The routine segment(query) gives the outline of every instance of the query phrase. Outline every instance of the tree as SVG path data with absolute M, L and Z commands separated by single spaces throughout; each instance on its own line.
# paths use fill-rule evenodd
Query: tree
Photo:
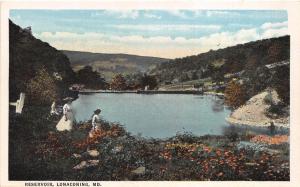
M 197 71 L 193 71 L 192 73 L 192 77 L 191 80 L 197 80 L 199 77 L 197 73 Z
M 240 84 L 236 81 L 232 80 L 234 81 L 230 81 L 226 87 L 225 90 L 224 95 L 225 93 L 225 104 L 231 107 L 236 108 L 237 108 L 242 105 L 246 102 L 248 98 L 246 92 L 245 88 Z
M 220 82 L 224 81 L 224 76 L 223 72 L 219 69 L 217 69 L 216 68 L 215 73 L 213 73 L 211 77 L 213 82 L 215 82 L 219 85 Z
M 245 69 L 249 71 L 253 71 L 259 66 L 259 62 L 260 58 L 258 54 L 257 56 L 257 53 L 255 53 L 250 56 L 248 58 L 247 62 L 245 66 Z
M 128 85 L 127 89 L 134 90 L 141 89 L 142 87 L 141 82 L 142 78 L 144 75 L 142 73 L 138 72 L 137 73 L 131 74 L 129 74 L 125 76 L 126 82 L 127 86 Z
M 253 70 L 247 70 L 245 73 L 245 75 L 243 75 L 245 79 L 245 84 L 247 88 L 247 93 L 249 96 L 253 96 L 261 92 L 269 86 L 270 86 L 272 77 L 272 74 L 269 69 L 263 66 L 261 66 Z
M 56 83 L 53 77 L 51 77 L 47 71 L 43 68 L 44 69 L 39 70 L 35 77 L 31 79 L 27 85 L 26 92 L 27 93 L 29 102 L 33 104 L 49 104 L 59 98 L 59 88 Z
M 278 68 L 274 76 L 274 81 L 273 85 L 278 94 L 279 98 L 281 99 L 284 104 L 289 105 L 290 103 L 290 67 L 288 66 L 284 66 L 282 67 L 278 67 Z
M 275 42 L 277 43 L 274 42 L 269 48 L 267 52 L 267 63 L 274 63 L 278 62 L 282 60 L 284 55 L 281 53 L 283 53 L 283 49 L 281 49 L 285 46 L 283 46 L 279 43 Z
M 150 88 L 151 90 L 157 87 L 158 84 L 156 79 L 155 76 L 152 76 L 145 74 L 144 75 L 141 79 L 141 84 L 144 89 L 145 86 L 149 86 L 149 90 Z
M 114 90 L 125 90 L 127 87 L 126 81 L 124 77 L 123 78 L 122 74 L 117 74 L 112 80 L 110 84 L 111 89 Z
M 97 89 L 105 89 L 107 86 L 107 84 L 104 78 L 103 79 L 99 72 L 95 71 L 92 70 L 94 69 L 90 66 L 85 66 L 84 68 L 80 69 L 77 73 L 77 75 L 78 83 L 83 84 L 84 84 L 86 88 Z

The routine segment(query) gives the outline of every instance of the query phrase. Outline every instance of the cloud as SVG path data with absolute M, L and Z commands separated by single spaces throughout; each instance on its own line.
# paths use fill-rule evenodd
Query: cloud
M 288 22 L 286 21 L 282 22 L 277 22 L 273 23 L 269 22 L 262 24 L 260 28 L 262 29 L 262 38 L 268 38 L 277 37 L 285 35 L 289 34 L 288 33 Z
M 283 27 L 283 28 L 274 29 L 270 29 L 266 30 L 262 33 L 262 38 L 268 38 L 277 37 L 285 35 L 288 35 L 288 29 L 287 27 Z
M 107 27 L 110 27 L 118 29 L 129 30 L 149 31 L 183 31 L 198 30 L 213 31 L 217 31 L 221 29 L 221 25 L 193 25 L 187 24 L 167 25 L 143 24 L 136 25 L 126 24 L 122 24 L 120 25 L 107 25 Z
M 35 35 L 39 38 L 50 43 L 50 44 L 59 49 L 63 49 L 85 51 L 96 52 L 119 53 L 130 53 L 142 55 L 147 55 L 164 57 L 173 58 L 181 56 L 185 56 L 199 53 L 218 48 L 217 45 L 220 44 L 220 47 L 225 47 L 254 40 L 259 37 L 255 29 L 251 29 L 247 30 L 241 30 L 235 33 L 225 32 L 217 33 L 197 38 L 192 38 L 178 37 L 172 38 L 168 36 L 162 36 L 144 37 L 140 35 L 119 36 L 93 32 L 81 34 L 66 32 L 59 32 L 53 33 L 49 32 L 45 32 Z
M 141 35 L 132 35 L 122 36 L 103 33 L 89 32 L 81 34 L 69 32 L 58 32 L 54 33 L 48 32 L 43 32 L 39 34 L 35 34 L 36 37 L 48 42 L 53 46 L 60 49 L 108 53 L 123 53 L 143 55 L 173 58 L 181 57 L 198 54 L 213 49 L 223 48 L 262 39 L 282 36 L 288 34 L 288 30 L 287 27 L 278 28 L 274 27 L 263 27 L 267 29 L 262 30 L 261 27 L 248 29 L 243 29 L 233 32 L 229 32 L 227 31 L 214 33 L 200 37 L 191 38 L 183 37 L 177 37 L 173 38 L 169 36 L 159 36 L 145 37 Z M 119 27 L 129 28 L 133 25 L 119 25 Z M 168 28 L 168 25 L 164 26 Z M 141 25 L 141 29 L 144 29 Z
M 187 18 L 188 18 L 186 14 L 185 15 L 184 11 L 178 10 L 170 10 L 166 11 L 171 15 L 174 16 L 186 19 Z
M 159 16 L 155 14 L 148 13 L 144 13 L 144 17 L 152 19 L 161 19 L 161 16 Z
M 203 16 L 205 13 L 205 11 L 203 10 L 191 10 L 191 12 L 193 12 L 194 17 L 197 17 L 195 18 Z
M 288 22 L 286 21 L 282 22 L 278 22 L 274 23 L 269 22 L 265 23 L 261 26 L 261 29 L 265 29 L 264 30 L 268 29 L 272 29 L 277 28 L 286 27 L 288 26 Z
M 174 16 L 179 17 L 185 19 L 193 18 L 206 17 L 225 17 L 223 16 L 229 17 L 233 17 L 238 16 L 241 14 L 235 11 L 231 11 L 213 10 L 191 10 L 187 11 L 179 10 L 169 10 L 168 13 Z M 192 13 L 190 14 L 186 14 L 187 12 Z
M 240 15 L 238 12 L 226 11 L 212 10 L 208 10 L 210 11 L 206 11 L 206 16 L 210 17 L 213 16 L 236 16 Z
M 135 19 L 139 17 L 139 11 L 137 10 L 106 10 L 105 9 L 104 14 L 111 16 L 114 16 L 120 19 Z

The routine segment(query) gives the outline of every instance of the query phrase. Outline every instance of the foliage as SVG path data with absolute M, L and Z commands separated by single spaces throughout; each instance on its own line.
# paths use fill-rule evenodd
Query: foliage
M 283 58 L 284 55 L 283 52 L 284 54 L 284 49 L 286 46 L 281 44 L 280 42 L 273 42 L 268 49 L 267 52 L 268 55 L 267 58 L 268 63 L 271 63 L 278 62 L 286 59 Z
M 251 74 L 259 67 L 261 67 L 267 64 L 274 63 L 284 60 L 288 60 L 290 57 L 289 53 L 290 49 L 290 40 L 289 36 L 275 38 L 262 40 L 234 46 L 216 50 L 211 50 L 208 52 L 196 55 L 175 59 L 159 65 L 149 73 L 156 75 L 158 79 L 158 82 L 162 82 L 171 81 L 175 79 L 182 80 L 187 80 L 187 74 L 190 80 L 196 78 L 201 79 L 210 77 L 214 78 L 221 79 L 223 75 L 230 73 L 235 73 L 246 70 Z M 225 62 L 218 66 L 214 66 L 214 62 Z M 264 79 L 261 79 L 260 83 L 263 83 Z
M 128 74 L 125 76 L 127 87 L 128 90 L 137 90 L 142 88 L 141 81 L 140 82 L 141 78 L 142 80 L 143 74 L 139 72 L 138 73 Z
M 283 116 L 285 114 L 284 107 L 281 103 L 276 104 L 272 103 L 271 103 L 270 107 L 267 109 L 266 114 L 266 115 L 271 118 L 275 117 L 273 118 L 278 118 L 278 116 Z
M 112 80 L 110 84 L 110 88 L 113 90 L 125 90 L 127 87 L 126 81 L 122 74 L 117 74 Z
M 133 55 L 127 54 L 113 54 L 99 53 L 89 52 L 73 51 L 69 51 L 63 50 L 62 52 L 70 59 L 71 65 L 75 71 L 87 65 L 91 65 L 95 71 L 101 72 L 102 76 L 107 80 L 112 80 L 113 76 L 119 73 L 124 74 L 122 75 L 129 74 L 136 72 L 144 72 L 156 65 L 163 63 L 168 60 L 163 58 L 144 56 Z
M 58 92 L 59 94 L 59 89 L 53 77 L 50 76 L 48 72 L 44 69 L 42 69 L 38 71 L 37 75 L 28 82 L 26 92 L 28 96 L 29 102 L 32 104 L 49 104 L 54 101 L 58 99 L 59 97 Z
M 145 86 L 149 86 L 149 90 L 150 88 L 151 90 L 157 87 L 158 83 L 157 85 L 157 81 L 155 77 L 156 76 L 152 76 L 145 74 L 144 73 L 143 77 L 141 77 L 140 83 L 144 89 Z
M 156 77 L 152 75 L 149 75 L 145 73 L 144 74 L 140 73 L 136 73 L 134 74 L 126 75 L 125 79 L 128 86 L 128 89 L 135 90 L 139 89 L 143 89 L 147 86 L 149 86 L 149 89 L 155 89 L 157 87 L 158 83 Z
M 94 69 L 90 66 L 85 66 L 84 68 L 80 69 L 77 73 L 77 79 L 78 83 L 83 84 L 84 84 L 86 88 L 97 89 L 103 89 L 107 87 L 107 83 L 106 83 L 104 78 L 102 78 L 99 72 L 95 71 L 92 70 Z
M 216 70 L 212 75 L 211 77 L 213 82 L 216 82 L 218 84 L 223 81 L 224 81 L 224 75 L 220 70 Z
M 36 76 L 36 72 L 44 68 L 50 75 L 57 73 L 62 79 L 60 83 L 61 93 L 66 92 L 69 85 L 73 82 L 75 75 L 70 65 L 68 58 L 61 52 L 50 46 L 49 44 L 37 39 L 33 36 L 18 26 L 13 23 L 14 22 L 9 21 L 9 93 L 10 101 L 15 101 L 19 98 L 20 92 L 25 92 L 27 88 L 27 83 Z
M 289 66 L 285 66 L 283 67 L 279 67 L 276 72 L 274 76 L 274 81 L 273 85 L 278 94 L 279 97 L 282 101 L 284 103 L 287 105 L 291 104 L 290 103 L 290 68 Z
M 236 81 L 232 81 L 230 82 L 229 82 L 225 89 L 225 93 L 224 91 L 225 97 L 225 104 L 231 107 L 236 108 L 244 104 L 247 100 L 248 99 L 245 88 L 240 84 Z
M 247 93 L 249 96 L 253 96 L 264 90 L 268 87 L 270 87 L 272 80 L 272 74 L 268 68 L 264 67 L 258 67 L 250 71 L 246 71 L 246 72 L 243 78 L 244 78 L 245 82 L 245 87 L 247 87 Z

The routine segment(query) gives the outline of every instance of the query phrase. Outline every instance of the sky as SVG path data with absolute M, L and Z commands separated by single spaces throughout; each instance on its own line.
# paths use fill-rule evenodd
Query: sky
M 58 49 L 82 51 L 105 53 L 121 53 L 170 58 L 176 58 L 193 55 L 217 49 L 262 39 L 282 36 L 288 34 L 288 16 L 286 10 L 29 10 L 18 10 L 10 10 L 10 18 L 13 22 L 22 27 L 31 26 L 33 34 L 35 37 L 47 42 L 52 46 Z

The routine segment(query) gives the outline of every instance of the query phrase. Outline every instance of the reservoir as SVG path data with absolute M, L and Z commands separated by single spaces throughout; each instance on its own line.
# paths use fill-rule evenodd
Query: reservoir
M 223 104 L 223 99 L 214 96 L 206 95 L 169 94 L 143 94 L 125 93 L 121 94 L 105 93 L 97 93 L 93 94 L 80 94 L 78 99 L 72 102 L 72 107 L 77 121 L 83 121 L 91 119 L 94 110 L 100 108 L 102 111 L 100 115 L 102 119 L 111 122 L 115 122 L 124 126 L 127 131 L 134 135 L 140 135 L 147 138 L 165 138 L 173 136 L 179 133 L 192 133 L 196 135 L 221 135 L 224 127 L 229 126 L 225 120 L 225 118 L 230 115 L 230 110 L 226 109 Z

